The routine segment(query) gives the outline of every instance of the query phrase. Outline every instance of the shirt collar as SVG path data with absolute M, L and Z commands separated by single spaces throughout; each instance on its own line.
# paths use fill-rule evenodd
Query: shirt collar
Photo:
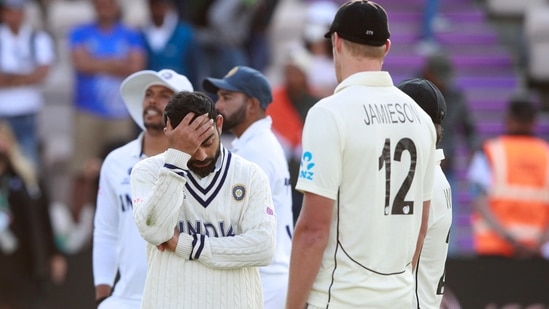
M 233 140 L 231 144 L 232 146 L 232 151 L 237 151 L 239 147 L 245 144 L 253 138 L 257 133 L 272 129 L 271 128 L 272 124 L 272 120 L 270 116 L 267 116 L 263 118 L 256 121 L 246 129 L 240 137 Z
M 138 136 L 133 144 L 131 149 L 130 152 L 131 156 L 135 158 L 145 158 L 146 156 L 143 151 L 144 136 L 144 132 L 141 132 Z
M 443 149 L 439 148 L 440 149 L 436 149 L 435 156 L 435 163 L 436 161 L 439 165 L 441 161 L 445 159 L 445 157 Z
M 349 76 L 340 83 L 335 89 L 334 93 L 338 93 L 347 87 L 357 85 L 362 85 L 376 87 L 376 86 L 381 87 L 393 86 L 393 82 L 391 77 L 389 73 L 385 71 L 369 71 L 367 72 L 360 72 L 353 74 Z

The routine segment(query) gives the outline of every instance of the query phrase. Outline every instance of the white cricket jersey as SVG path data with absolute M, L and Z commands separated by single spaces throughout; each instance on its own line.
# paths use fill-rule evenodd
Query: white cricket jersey
M 120 278 L 113 291 L 113 295 L 130 303 L 140 303 L 145 280 L 147 266 L 146 255 L 146 244 L 137 229 L 133 218 L 130 182 L 130 173 L 134 165 L 143 158 L 142 151 L 143 133 L 138 138 L 121 147 L 114 150 L 105 158 L 101 168 L 94 223 L 93 242 L 93 272 L 95 285 L 104 284 L 113 286 L 117 271 L 120 271 Z
M 272 263 L 268 266 L 260 268 L 260 274 L 262 279 L 265 301 L 265 308 L 269 308 L 269 300 L 278 303 L 285 303 L 288 282 L 289 264 L 291 249 L 291 238 L 293 231 L 292 196 L 289 169 L 282 147 L 271 129 L 272 122 L 271 117 L 268 116 L 255 122 L 237 139 L 233 141 L 231 151 L 259 165 L 268 177 L 276 213 L 277 229 L 277 241 L 275 255 Z
M 433 191 L 433 197 L 431 202 L 427 233 L 424 242 L 416 272 L 416 284 L 417 286 L 414 308 L 430 309 L 428 308 L 439 309 L 442 300 L 445 284 L 445 267 L 448 250 L 448 245 L 450 229 L 452 221 L 452 203 L 451 188 L 440 166 L 440 162 L 444 159 L 444 154 L 442 149 L 437 149 L 436 155 L 435 180 Z
M 134 167 L 131 177 L 134 216 L 138 229 L 147 242 L 147 255 L 149 264 L 143 297 L 142 308 L 231 308 L 254 309 L 263 307 L 262 290 L 258 267 L 270 264 L 274 255 L 276 239 L 276 220 L 268 180 L 264 172 L 256 165 L 221 147 L 221 153 L 214 172 L 204 178 L 200 178 L 186 169 L 190 155 L 170 148 L 162 154 L 143 160 Z M 176 252 L 158 250 L 155 246 L 168 240 L 174 235 L 174 227 L 180 231 Z
M 362 72 L 351 75 L 338 85 L 333 95 L 320 101 L 310 109 L 306 118 L 303 134 L 303 153 L 298 181 L 296 188 L 334 200 L 334 205 L 328 243 L 323 256 L 321 265 L 307 302 L 324 309 L 329 303 L 330 308 L 411 308 L 413 300 L 413 288 L 414 284 L 411 265 L 421 223 L 423 201 L 431 200 L 435 159 L 435 129 L 429 116 L 408 96 L 394 86 L 390 75 L 386 72 Z

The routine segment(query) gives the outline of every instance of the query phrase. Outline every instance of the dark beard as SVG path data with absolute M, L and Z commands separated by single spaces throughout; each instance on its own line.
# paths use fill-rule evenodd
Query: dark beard
M 202 178 L 207 176 L 212 173 L 215 169 L 215 166 L 218 159 L 220 155 L 220 145 L 218 145 L 218 149 L 214 157 L 215 158 L 207 158 L 206 160 L 202 161 L 192 160 L 192 159 L 188 161 L 187 166 L 191 171 Z M 205 161 L 209 161 L 208 165 L 204 167 L 198 167 L 194 166 L 194 163 L 204 163 Z
M 225 116 L 227 115 L 222 114 L 223 118 L 223 125 L 222 127 L 223 131 L 228 131 L 232 129 L 243 122 L 245 120 L 246 116 L 246 110 L 247 104 L 243 104 L 240 108 L 233 113 L 230 117 Z
M 163 132 L 163 130 L 165 126 L 164 124 L 156 123 L 145 123 L 144 125 L 147 130 L 150 131 L 154 131 Z

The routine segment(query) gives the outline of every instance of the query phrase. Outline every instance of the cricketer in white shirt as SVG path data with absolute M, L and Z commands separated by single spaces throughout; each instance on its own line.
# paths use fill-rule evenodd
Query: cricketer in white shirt
M 355 73 L 342 81 L 337 87 L 333 95 L 320 101 L 308 111 L 303 133 L 303 153 L 299 178 L 295 188 L 334 200 L 330 234 L 320 267 L 307 301 L 313 307 L 348 308 L 412 308 L 414 293 L 414 280 L 412 272 L 412 263 L 422 219 L 423 201 L 431 201 L 434 177 L 436 133 L 430 117 L 408 96 L 395 87 L 389 74 L 383 71 Z
M 142 308 L 222 308 L 251 309 L 262 308 L 263 302 L 261 284 L 258 267 L 270 264 L 273 258 L 276 239 L 276 222 L 268 180 L 265 174 L 257 165 L 231 153 L 220 145 L 220 154 L 213 172 L 202 178 L 187 169 L 187 163 L 191 155 L 171 148 L 165 152 L 139 162 L 132 171 L 131 181 L 135 220 L 140 233 L 147 242 L 147 255 L 149 264 L 143 297 Z M 156 247 L 170 239 L 174 233 L 175 226 L 180 234 L 175 251 L 161 251 Z
M 96 212 L 94 222 L 93 264 L 94 282 L 95 286 L 102 284 L 113 286 L 117 271 L 120 271 L 120 278 L 115 287 L 111 297 L 103 302 L 116 302 L 116 308 L 139 308 L 144 285 L 147 268 L 147 263 L 145 251 L 146 243 L 139 233 L 134 222 L 132 210 L 132 202 L 130 192 L 130 174 L 133 166 L 144 158 L 141 149 L 143 133 L 138 138 L 121 147 L 114 150 L 106 157 L 102 165 L 101 170 Z
M 450 229 L 452 221 L 452 203 L 451 188 L 440 166 L 440 162 L 444 159 L 444 153 L 442 149 L 436 149 L 436 156 L 435 179 L 433 191 L 433 198 L 431 202 L 428 224 L 428 229 L 423 246 L 416 271 L 416 282 L 417 288 L 414 308 L 439 308 L 442 301 L 445 285 L 445 267 L 448 250 L 448 245 Z M 419 302 L 419 306 L 415 305 Z
M 292 201 L 289 170 L 283 149 L 271 129 L 272 122 L 271 117 L 267 116 L 255 122 L 247 128 L 240 137 L 233 140 L 231 151 L 260 166 L 268 177 L 276 213 L 277 225 L 277 241 L 274 259 L 271 265 L 259 268 L 264 292 L 265 303 L 275 308 L 284 308 L 286 299 L 287 289 L 291 248 L 291 240 L 293 229 Z

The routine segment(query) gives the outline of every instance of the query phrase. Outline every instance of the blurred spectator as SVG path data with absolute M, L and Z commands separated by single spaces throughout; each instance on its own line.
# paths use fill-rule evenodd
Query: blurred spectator
M 300 45 L 293 45 L 286 53 L 283 70 L 283 84 L 273 91 L 273 102 L 268 107 L 266 112 L 272 119 L 272 129 L 283 147 L 289 167 L 293 199 L 292 204 L 294 221 L 294 225 L 299 214 L 302 204 L 303 194 L 295 189 L 295 185 L 297 181 L 302 152 L 301 143 L 302 130 L 307 112 L 319 99 L 311 94 L 307 74 L 309 72 L 312 62 L 312 57 L 310 53 Z
M 200 81 L 207 77 L 221 77 L 227 72 L 235 66 L 248 64 L 245 48 L 245 43 L 248 38 L 252 20 L 256 6 L 259 4 L 260 0 L 196 0 L 188 2 L 187 6 L 189 10 L 190 21 L 196 31 L 196 36 L 200 47 L 201 65 L 205 65 L 202 69 L 199 77 Z
M 146 47 L 147 55 L 147 60 L 146 69 L 157 71 L 164 69 L 171 69 L 186 76 L 195 87 L 199 83 L 198 76 L 200 62 L 194 32 L 190 25 L 184 22 L 180 22 L 174 4 L 169 0 L 147 0 L 149 5 L 151 20 L 142 30 Z
M 24 153 L 38 169 L 40 162 L 38 146 L 38 114 L 42 110 L 44 102 L 40 88 L 40 84 L 46 77 L 55 57 L 53 39 L 45 32 L 38 29 L 33 29 L 25 15 L 25 10 L 28 0 L 3 0 L 0 4 L 0 66 L 0 118 L 8 122 L 11 126 Z
M 421 32 L 420 39 L 419 43 L 417 47 L 417 51 L 421 54 L 429 54 L 436 53 L 440 48 L 435 36 L 434 31 L 434 25 L 438 12 L 440 0 L 424 0 L 422 20 L 421 21 Z
M 73 64 L 76 71 L 75 106 L 73 142 L 73 155 L 71 165 L 71 176 L 73 180 L 73 196 L 72 207 L 77 214 L 81 207 L 88 202 L 80 192 L 85 184 L 83 171 L 84 163 L 90 158 L 98 157 L 101 151 L 107 143 L 116 140 L 129 140 L 135 136 L 135 125 L 131 119 L 119 93 L 120 84 L 125 77 L 132 73 L 144 68 L 145 62 L 145 53 L 142 39 L 137 30 L 129 28 L 120 21 L 121 12 L 117 0 L 92 0 L 97 18 L 94 22 L 76 27 L 71 31 L 69 40 Z
M 445 151 L 446 158 L 442 163 L 443 170 L 447 176 L 454 177 L 456 161 L 455 163 L 457 141 L 458 135 L 462 134 L 470 152 L 474 151 L 477 147 L 479 143 L 474 120 L 467 104 L 465 94 L 462 90 L 457 88 L 454 83 L 454 67 L 449 57 L 442 53 L 437 53 L 428 57 L 421 73 L 422 77 L 430 81 L 438 87 L 444 96 L 447 104 L 447 115 L 443 124 L 443 128 L 445 135 L 440 145 Z
M 46 298 L 47 284 L 51 282 L 60 283 L 64 280 L 67 266 L 65 258 L 60 254 L 56 247 L 49 212 L 49 200 L 44 189 L 39 181 L 36 169 L 22 153 L 10 127 L 6 122 L 0 122 L 0 294 L 0 308 L 42 308 Z
M 474 151 L 478 148 L 479 142 L 473 117 L 467 105 L 465 94 L 462 90 L 457 88 L 454 83 L 454 68 L 452 62 L 445 54 L 440 53 L 436 53 L 427 57 L 425 64 L 420 75 L 437 86 L 445 98 L 447 106 L 447 115 L 442 125 L 444 133 L 444 137 L 438 146 L 443 149 L 445 154 L 445 159 L 441 162 L 441 166 L 452 188 L 453 212 L 453 217 L 458 218 L 457 213 L 460 207 L 457 195 L 459 191 L 457 184 L 457 163 L 459 139 L 462 137 L 467 147 L 469 153 L 468 160 Z M 455 237 L 450 237 L 449 251 L 449 255 L 455 255 L 458 249 L 456 243 L 454 243 Z
M 477 254 L 483 256 L 530 257 L 539 256 L 541 246 L 547 238 L 549 223 L 549 143 L 533 135 L 537 117 L 537 109 L 530 101 L 523 99 L 515 99 L 509 103 L 505 119 L 505 133 L 484 143 L 481 151 L 475 154 L 468 172 L 468 177 L 472 186 L 474 199 L 472 219 L 474 246 Z
M 319 98 L 323 98 L 333 94 L 337 83 L 334 67 L 331 42 L 323 36 L 328 32 L 328 30 L 338 8 L 338 6 L 331 1 L 319 1 L 308 4 L 305 25 L 303 31 L 303 41 L 307 49 L 312 55 L 312 62 L 307 73 L 308 82 L 310 86 L 311 93 Z
M 253 15 L 249 31 L 250 31 L 245 44 L 249 66 L 263 72 L 269 64 L 271 58 L 268 34 L 268 30 L 271 24 L 272 18 L 280 1 L 281 0 L 258 0 L 258 4 L 255 9 Z

